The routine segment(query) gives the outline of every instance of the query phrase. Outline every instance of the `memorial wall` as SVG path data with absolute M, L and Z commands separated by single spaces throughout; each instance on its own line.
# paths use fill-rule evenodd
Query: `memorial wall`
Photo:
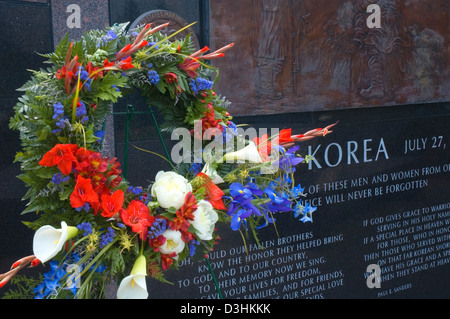
M 238 115 L 235 121 L 259 128 L 291 128 L 296 133 L 338 122 L 330 135 L 300 144 L 302 154 L 312 156 L 314 160 L 300 167 L 295 176 L 308 193 L 303 203 L 317 207 L 312 223 L 304 223 L 288 214 L 277 214 L 275 224 L 259 231 L 259 244 L 250 236 L 244 239 L 236 232 L 221 228 L 223 239 L 208 256 L 214 276 L 204 260 L 189 259 L 178 272 L 167 274 L 173 289 L 151 283 L 162 297 L 213 299 L 382 298 L 450 298 L 447 275 L 450 265 L 450 161 L 449 150 L 450 136 L 448 3 L 444 1 L 377 1 L 378 7 L 368 11 L 371 1 L 336 1 L 319 4 L 315 1 L 280 1 L 272 0 L 218 1 L 210 2 L 211 37 L 209 46 L 215 48 L 234 41 L 235 45 L 225 58 L 213 62 L 221 69 L 218 88 L 231 102 L 231 112 Z M 375 26 L 377 8 L 380 12 L 381 26 Z

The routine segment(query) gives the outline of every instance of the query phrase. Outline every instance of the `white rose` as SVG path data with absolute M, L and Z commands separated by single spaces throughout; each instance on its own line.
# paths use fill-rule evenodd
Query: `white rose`
M 212 205 L 208 201 L 200 200 L 197 205 L 198 209 L 193 213 L 194 217 L 194 220 L 190 222 L 193 227 L 197 230 L 196 234 L 200 240 L 212 240 L 212 234 L 215 228 L 215 224 L 218 220 L 218 216 Z
M 177 210 L 181 208 L 184 203 L 186 194 L 192 191 L 192 187 L 188 180 L 182 176 L 174 172 L 167 172 L 161 171 L 156 175 L 155 182 L 152 187 L 151 191 L 151 195 L 156 198 L 162 208 L 167 208 L 173 207 Z
M 167 230 L 161 235 L 166 238 L 166 242 L 160 247 L 160 251 L 161 253 L 169 255 L 176 252 L 177 256 L 180 252 L 182 252 L 185 247 L 185 243 L 182 239 L 182 235 L 180 231 Z M 178 256 L 174 258 L 174 259 L 178 258 Z

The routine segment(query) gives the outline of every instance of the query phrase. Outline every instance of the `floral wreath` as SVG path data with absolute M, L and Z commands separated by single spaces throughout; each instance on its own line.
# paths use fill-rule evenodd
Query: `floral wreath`
M 274 213 L 291 212 L 303 222 L 310 222 L 315 208 L 301 203 L 304 188 L 293 183 L 295 167 L 312 159 L 297 155 L 298 146 L 293 146 L 295 142 L 326 135 L 334 124 L 322 129 L 315 129 L 300 135 L 291 135 L 291 129 L 285 129 L 275 136 L 243 140 L 227 109 L 228 102 L 213 91 L 218 72 L 207 61 L 222 57 L 232 44 L 208 54 L 208 47 L 196 51 L 190 37 L 177 40 L 160 32 L 167 24 L 153 28 L 149 25 L 127 32 L 127 24 L 117 24 L 105 31 L 93 30 L 85 33 L 79 42 L 70 42 L 65 36 L 52 54 L 44 54 L 50 67 L 33 72 L 33 76 L 19 91 L 25 92 L 15 107 L 15 113 L 10 122 L 10 128 L 19 131 L 23 150 L 16 155 L 16 161 L 21 163 L 22 174 L 18 176 L 29 188 L 23 200 L 29 201 L 23 213 L 37 212 L 38 219 L 24 224 L 35 231 L 33 242 L 33 255 L 18 260 L 7 273 L 0 275 L 1 288 L 24 267 L 49 263 L 50 269 L 33 289 L 34 298 L 103 298 L 106 278 L 118 282 L 117 298 L 148 298 L 146 276 L 164 281 L 164 271 L 178 266 L 179 262 L 189 256 L 205 256 L 219 240 L 216 223 L 228 223 L 233 231 L 253 232 L 275 222 Z M 110 104 L 116 102 L 125 93 L 138 89 L 164 116 L 164 129 L 170 131 L 180 127 L 193 131 L 194 125 L 199 125 L 200 135 L 214 133 L 216 141 L 241 140 L 241 147 L 227 148 L 225 155 L 197 163 L 180 163 L 170 172 L 160 171 L 148 187 L 131 186 L 122 176 L 119 161 L 102 156 L 100 151 L 104 134 L 102 127 L 106 115 L 110 114 Z M 207 147 L 212 141 L 192 134 L 193 138 L 202 141 L 202 148 Z

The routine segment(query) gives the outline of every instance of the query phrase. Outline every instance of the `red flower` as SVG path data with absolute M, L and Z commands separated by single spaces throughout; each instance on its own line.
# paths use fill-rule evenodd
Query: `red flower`
M 87 66 L 86 67 L 86 71 L 88 72 L 89 76 L 90 77 L 94 80 L 98 79 L 99 78 L 103 77 L 103 71 L 99 71 L 100 69 L 100 68 L 96 66 L 94 67 L 92 63 L 93 62 L 89 62 Z
M 78 208 L 83 206 L 87 203 L 98 203 L 98 197 L 97 193 L 93 190 L 92 185 L 90 179 L 86 179 L 79 175 L 77 178 L 77 182 L 75 186 L 74 190 L 70 196 L 70 203 L 73 208 Z
M 275 142 L 279 145 L 287 147 L 293 144 L 294 141 L 292 137 L 291 136 L 291 129 L 284 129 L 282 130 L 281 130 L 278 137 L 276 139 L 275 137 Z
M 173 263 L 173 259 L 172 258 L 176 257 L 176 253 L 173 253 L 169 255 L 163 254 L 161 254 L 161 258 L 162 268 L 165 272 Z
M 119 212 L 123 205 L 124 199 L 124 192 L 121 190 L 116 190 L 111 196 L 106 194 L 101 195 L 101 206 L 103 210 L 101 214 L 103 217 L 108 218 L 112 217 L 117 213 Z
M 282 146 L 287 147 L 292 145 L 294 141 L 291 135 L 291 129 L 284 129 L 280 131 L 279 135 L 273 138 L 273 141 L 269 141 L 267 133 L 260 138 L 257 137 L 252 140 L 257 145 L 258 151 L 264 163 L 269 160 L 270 160 L 269 156 L 271 152 L 272 144 L 276 144 Z
M 159 235 L 158 237 L 150 239 L 149 242 L 149 243 L 153 248 L 155 252 L 159 251 L 160 247 L 165 244 L 167 239 L 162 235 Z
M 63 174 L 67 175 L 71 173 L 73 165 L 73 163 L 76 163 L 76 159 L 74 155 L 78 148 L 78 146 L 74 144 L 58 144 L 45 154 L 39 163 L 41 166 L 50 167 L 57 166 Z
M 125 70 L 130 69 L 135 67 L 131 64 L 132 57 L 131 59 L 131 56 L 129 56 L 125 59 L 121 60 L 118 64 L 118 65 L 121 69 Z
M 184 218 L 183 213 L 179 211 L 176 212 L 176 217 L 172 220 L 174 221 L 169 222 L 169 224 L 172 230 L 178 230 L 182 232 L 182 233 L 187 232 L 190 225 L 189 221 L 188 220 Z
M 103 67 L 107 68 L 109 67 L 113 67 L 115 63 L 113 62 L 109 62 L 107 58 L 106 57 L 103 63 Z
M 264 134 L 261 138 L 257 137 L 254 138 L 253 141 L 256 145 L 259 153 L 263 162 L 265 162 L 270 160 L 269 155 L 271 151 L 271 147 L 272 147 L 271 143 L 268 139 L 268 134 Z
M 177 75 L 173 73 L 169 72 L 171 73 L 168 73 L 164 74 L 167 83 L 172 84 L 178 81 Z
M 224 193 L 218 186 L 213 183 L 211 178 L 205 174 L 201 172 L 196 176 L 202 178 L 205 182 L 204 181 L 203 187 L 205 187 L 206 192 L 205 197 L 204 199 L 211 203 L 211 204 L 215 209 L 222 210 L 226 210 L 226 208 L 223 202 L 222 198 L 225 194 Z
M 154 217 L 150 215 L 150 211 L 148 207 L 143 203 L 141 201 L 133 200 L 128 206 L 126 210 L 121 208 L 120 212 L 120 216 L 123 222 L 127 225 L 131 227 L 133 232 L 139 233 L 142 240 L 146 240 L 147 236 L 148 228 L 154 223 L 155 219 Z
M 190 191 L 185 197 L 185 202 L 181 208 L 180 210 L 184 218 L 188 219 L 189 220 L 194 220 L 195 216 L 192 214 L 197 210 L 198 206 L 196 204 L 196 200 L 194 194 Z
M 205 113 L 203 118 L 201 120 L 201 126 L 202 124 L 201 131 L 202 136 L 193 136 L 197 139 L 203 139 L 203 137 L 210 139 L 215 135 L 219 134 L 219 133 L 223 132 L 223 126 L 219 124 L 222 122 L 222 119 L 216 119 L 215 116 L 215 111 L 213 106 L 211 102 L 207 105 L 207 109 Z M 200 133 L 195 131 L 197 130 L 193 130 L 193 132 L 198 134 Z M 206 131 L 207 135 L 203 136 Z M 214 129 L 212 128 L 216 128 L 218 130 L 212 130 Z
M 200 66 L 199 62 L 196 60 L 188 57 L 188 58 L 185 59 L 183 63 L 179 64 L 178 67 L 179 69 L 186 72 L 189 77 L 194 78 L 198 75 L 196 71 Z
M 148 41 L 146 40 L 144 40 L 140 42 L 138 46 L 139 49 L 147 45 L 148 45 Z

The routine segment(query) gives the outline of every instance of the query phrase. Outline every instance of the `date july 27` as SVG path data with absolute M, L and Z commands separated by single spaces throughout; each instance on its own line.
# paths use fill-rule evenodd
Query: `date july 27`
M 404 154 L 411 152 L 422 151 L 428 149 L 438 149 L 436 148 L 446 149 L 446 144 L 443 136 L 431 136 L 433 137 L 416 138 L 412 139 L 408 139 L 404 141 Z

